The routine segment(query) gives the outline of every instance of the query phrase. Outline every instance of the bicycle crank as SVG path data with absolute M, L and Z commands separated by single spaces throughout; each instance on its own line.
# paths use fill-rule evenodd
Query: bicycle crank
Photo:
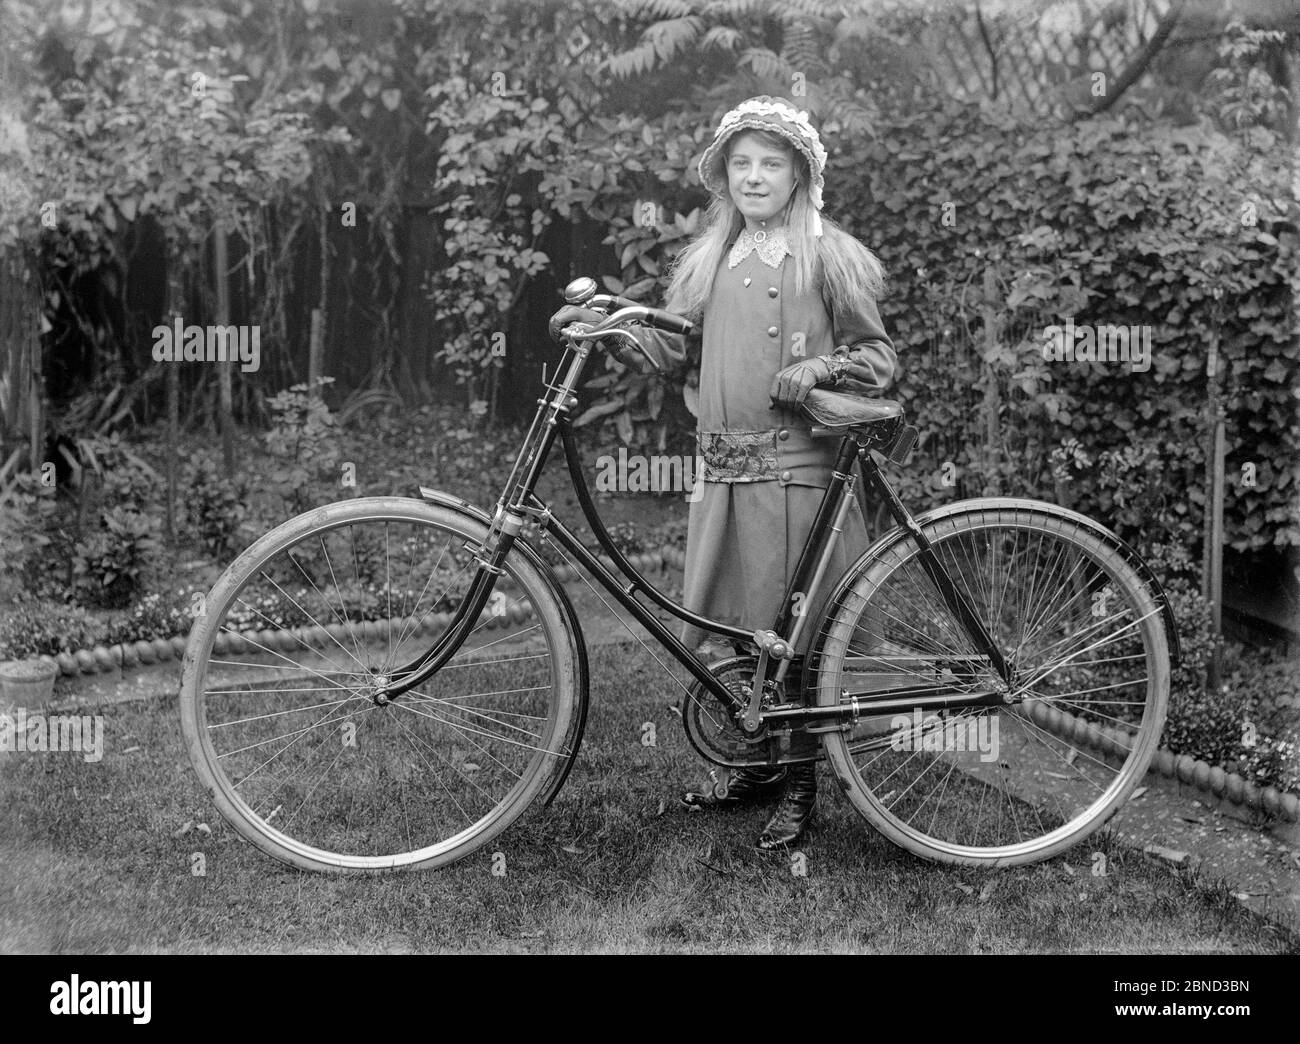
M 682 720 L 689 742 L 707 761 L 725 768 L 739 768 L 808 762 L 809 755 L 790 756 L 789 751 L 792 728 L 776 729 L 763 726 L 755 733 L 746 733 L 732 711 L 703 686 L 697 682 L 683 700 Z M 750 701 L 757 660 L 752 656 L 738 656 L 719 661 L 709 667 L 712 673 L 746 705 Z M 776 707 L 776 702 L 769 694 L 760 705 L 765 709 Z M 816 758 L 824 756 L 819 749 Z

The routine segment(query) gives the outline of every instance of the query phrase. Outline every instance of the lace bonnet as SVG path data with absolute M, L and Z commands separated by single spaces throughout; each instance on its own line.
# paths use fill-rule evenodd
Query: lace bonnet
M 736 133 L 745 130 L 771 131 L 782 137 L 806 159 L 810 173 L 809 196 L 814 209 L 814 230 L 816 235 L 821 235 L 820 211 L 823 206 L 824 171 L 827 155 L 818 134 L 809 121 L 807 112 L 798 110 L 782 99 L 764 95 L 748 99 L 724 115 L 712 142 L 704 152 L 699 164 L 701 181 L 710 193 L 728 199 L 728 182 L 726 174 L 726 143 Z

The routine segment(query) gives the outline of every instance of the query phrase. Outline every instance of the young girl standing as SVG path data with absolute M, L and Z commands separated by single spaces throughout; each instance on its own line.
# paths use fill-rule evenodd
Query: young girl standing
M 696 321 L 702 338 L 697 440 L 704 488 L 690 509 L 683 603 L 701 615 L 752 629 L 768 628 L 777 614 L 830 477 L 838 440 L 814 440 L 798 406 L 812 387 L 851 384 L 859 393 L 883 391 L 894 375 L 896 352 L 881 323 L 876 302 L 884 281 L 880 263 L 866 247 L 821 214 L 826 152 L 807 115 L 783 99 L 759 95 L 725 114 L 699 165 L 702 182 L 713 196 L 703 231 L 676 260 L 665 307 Z M 815 747 L 806 747 L 807 761 L 781 767 L 740 770 L 733 774 L 725 800 L 688 790 L 683 801 L 692 806 L 732 806 L 782 792 L 782 800 L 756 842 L 764 851 L 795 843 L 802 835 L 815 803 Z M 864 522 L 855 502 L 835 551 L 829 576 L 841 575 L 868 546 Z M 668 366 L 686 356 L 682 338 L 642 328 L 632 331 L 648 353 Z M 600 321 L 600 314 L 568 306 L 552 317 L 552 331 L 571 321 Z M 682 639 L 694 648 L 706 636 L 687 626 Z M 816 628 L 806 628 L 797 654 L 805 656 Z

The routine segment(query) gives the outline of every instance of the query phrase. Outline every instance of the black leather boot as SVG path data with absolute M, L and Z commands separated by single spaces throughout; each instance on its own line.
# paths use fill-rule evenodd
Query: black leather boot
M 683 794 L 682 803 L 688 806 L 714 808 L 724 808 L 752 802 L 774 795 L 788 778 L 789 769 L 786 765 L 777 767 L 745 768 L 735 770 L 730 777 L 725 796 L 718 797 L 711 784 L 706 784 L 698 790 L 688 790 Z
M 760 851 L 773 851 L 793 844 L 800 840 L 813 813 L 816 795 L 816 763 L 789 765 L 789 772 L 782 798 L 775 812 L 764 828 L 755 845 Z

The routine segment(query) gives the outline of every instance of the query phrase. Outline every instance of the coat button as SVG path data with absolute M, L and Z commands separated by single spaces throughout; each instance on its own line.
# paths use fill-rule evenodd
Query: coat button
M 789 436 L 789 430 L 782 428 L 777 433 L 777 438 L 783 441 L 788 440 Z
M 767 332 L 769 337 L 776 338 L 779 334 L 779 330 L 777 326 L 769 327 Z
M 777 287 L 769 287 L 767 293 L 770 298 L 775 298 L 779 295 L 779 291 Z
M 784 482 L 789 482 L 791 479 L 791 473 L 788 469 L 780 473 L 780 480 Z

